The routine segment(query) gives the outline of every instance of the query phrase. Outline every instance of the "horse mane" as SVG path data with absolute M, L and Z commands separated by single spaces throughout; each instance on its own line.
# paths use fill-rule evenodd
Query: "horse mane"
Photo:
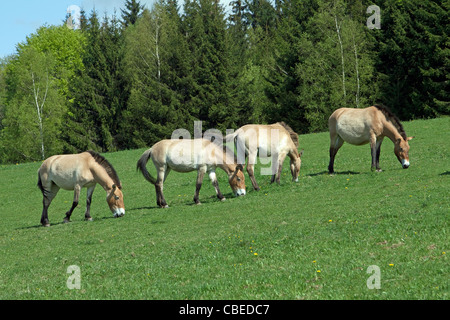
M 293 130 L 289 125 L 282 121 L 281 122 L 277 122 L 278 125 L 280 125 L 286 129 L 289 133 L 292 140 L 297 148 L 298 148 L 299 144 L 298 134 L 295 132 Z
M 383 105 L 374 104 L 374 108 L 375 107 L 385 115 L 386 119 L 392 123 L 404 140 L 406 140 L 407 136 L 402 124 L 401 123 L 398 117 L 387 107 Z
M 117 173 L 113 167 L 107 159 L 95 151 L 90 150 L 88 151 L 87 151 L 94 159 L 99 165 L 103 167 L 109 176 L 114 182 L 119 189 L 123 189 L 119 178 Z

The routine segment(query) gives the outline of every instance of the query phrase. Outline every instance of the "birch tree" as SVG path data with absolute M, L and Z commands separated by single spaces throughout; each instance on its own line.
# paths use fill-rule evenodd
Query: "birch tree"
M 59 91 L 51 74 L 55 61 L 51 55 L 38 52 L 33 47 L 26 47 L 9 67 L 7 80 L 7 86 L 10 94 L 13 94 L 12 98 L 7 102 L 1 137 L 1 143 L 7 161 L 32 160 L 44 160 L 48 155 L 62 151 L 62 143 L 58 138 L 60 137 L 62 117 L 65 109 L 64 100 Z

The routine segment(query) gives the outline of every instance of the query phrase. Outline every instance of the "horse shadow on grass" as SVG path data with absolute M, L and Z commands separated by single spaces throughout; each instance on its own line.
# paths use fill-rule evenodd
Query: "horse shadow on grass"
M 450 175 L 450 171 L 446 171 L 444 172 L 439 174 L 439 176 L 441 176 Z
M 306 174 L 306 176 L 312 177 L 324 175 L 356 175 L 361 174 L 360 172 L 350 171 L 335 172 L 331 174 L 327 171 L 325 171 L 327 170 L 316 173 Z
M 103 220 L 112 219 L 118 219 L 117 217 L 109 216 L 105 216 L 103 217 L 93 218 L 92 221 L 79 220 L 75 219 L 68 222 L 60 221 L 62 222 L 52 222 L 50 223 L 50 227 L 54 227 L 60 225 L 64 225 L 69 224 L 73 222 L 80 222 L 87 223 L 91 222 L 95 220 L 99 221 Z M 35 225 L 29 226 L 27 226 L 16 228 L 16 230 L 22 230 L 33 229 L 42 228 L 44 229 L 49 227 L 45 227 L 40 223 Z

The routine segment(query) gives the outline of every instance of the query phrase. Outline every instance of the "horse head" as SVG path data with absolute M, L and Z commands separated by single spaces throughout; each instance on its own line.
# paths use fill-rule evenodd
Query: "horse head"
M 110 208 L 115 218 L 116 217 L 120 217 L 124 215 L 125 213 L 124 203 L 123 198 L 123 194 L 121 190 L 121 186 L 117 187 L 114 183 L 111 190 L 107 195 L 107 201 Z
M 301 166 L 301 157 L 303 153 L 303 150 L 302 150 L 297 154 L 299 155 L 291 157 L 290 162 L 290 168 L 293 180 L 293 181 L 298 182 L 298 178 Z
M 236 196 L 246 195 L 245 179 L 243 171 L 243 166 L 240 164 L 238 164 L 235 169 L 233 173 L 229 175 L 229 183 L 235 195 Z
M 409 157 L 409 150 L 410 148 L 408 142 L 409 141 L 415 137 L 409 137 L 405 139 L 401 138 L 397 139 L 394 144 L 394 152 L 398 159 L 404 169 L 406 169 L 410 166 Z

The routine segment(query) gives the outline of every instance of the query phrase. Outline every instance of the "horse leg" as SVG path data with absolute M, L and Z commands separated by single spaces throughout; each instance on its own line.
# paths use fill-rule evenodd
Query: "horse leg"
M 71 207 L 69 211 L 66 212 L 66 216 L 63 220 L 63 223 L 67 223 L 70 222 L 70 218 L 73 211 L 77 206 L 78 204 L 81 187 L 80 185 L 76 185 L 74 189 L 74 199 Z
M 280 184 L 280 180 L 283 163 L 285 159 L 287 154 L 283 153 L 281 154 L 279 154 L 277 163 L 278 165 L 277 172 L 275 176 L 275 180 L 277 184 Z
M 384 137 L 380 137 L 382 138 L 377 139 L 376 146 L 376 170 L 377 172 L 381 172 L 382 171 L 380 167 L 379 162 L 381 147 L 382 142 Z
M 342 146 L 344 142 L 344 140 L 336 134 L 332 135 L 330 135 L 330 147 L 329 151 L 330 159 L 328 168 L 329 174 L 333 174 L 334 172 L 334 165 L 335 157 L 338 151 Z
M 209 172 L 209 177 L 211 181 L 213 186 L 214 186 L 216 193 L 217 196 L 219 200 L 224 201 L 225 199 L 225 198 L 222 194 L 219 188 L 219 187 L 216 175 L 214 170 L 213 170 Z
M 204 167 L 200 167 L 198 170 L 196 185 L 196 189 L 194 197 L 194 201 L 197 205 L 201 204 L 199 200 L 199 194 L 202 184 L 205 172 L 206 172 L 206 168 Z
M 164 197 L 163 190 L 163 183 L 166 177 L 167 177 L 166 170 L 167 172 L 167 167 L 165 167 L 158 170 L 157 179 L 156 184 L 155 182 L 155 187 L 157 199 L 157 205 L 161 207 L 162 208 L 167 208 L 169 207 Z
M 40 222 L 43 226 L 47 227 L 51 226 L 50 225 L 48 217 L 48 208 L 59 190 L 59 188 L 56 184 L 52 183 L 51 182 L 50 191 L 43 189 L 42 194 L 43 192 L 43 209 Z
M 246 169 L 253 186 L 254 190 L 259 191 L 260 189 L 260 188 L 257 183 L 254 174 L 254 165 L 256 162 L 257 153 L 255 152 L 249 154 Z
M 96 185 L 92 185 L 94 186 L 88 188 L 87 191 L 86 209 L 85 214 L 85 220 L 88 221 L 92 221 L 92 218 L 90 214 L 90 208 L 92 200 L 92 196 Z
M 371 165 L 371 170 L 374 171 L 377 169 L 377 157 L 378 149 L 377 140 L 375 135 L 372 135 L 370 139 L 371 157 L 372 158 Z

